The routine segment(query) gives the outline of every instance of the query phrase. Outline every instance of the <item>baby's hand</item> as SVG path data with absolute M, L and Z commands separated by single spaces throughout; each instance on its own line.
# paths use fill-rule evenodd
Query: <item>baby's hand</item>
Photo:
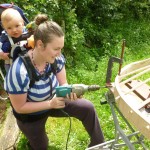
M 9 60 L 9 56 L 8 58 L 9 53 L 0 52 L 0 59 L 7 60 Z

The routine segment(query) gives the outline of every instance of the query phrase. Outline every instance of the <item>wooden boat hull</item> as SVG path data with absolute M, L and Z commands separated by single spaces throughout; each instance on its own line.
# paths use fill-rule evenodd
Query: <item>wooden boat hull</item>
M 115 98 L 116 103 L 119 109 L 126 119 L 140 132 L 147 138 L 150 139 L 150 114 L 146 111 L 150 109 L 146 108 L 147 106 L 150 102 L 150 87 L 148 83 L 150 79 L 150 73 L 149 75 L 150 69 L 150 59 L 146 59 L 146 60 L 135 62 L 130 64 L 121 69 L 121 74 L 116 76 L 115 81 L 113 85 L 114 88 L 113 91 Z M 146 80 L 145 81 L 141 80 L 146 76 Z

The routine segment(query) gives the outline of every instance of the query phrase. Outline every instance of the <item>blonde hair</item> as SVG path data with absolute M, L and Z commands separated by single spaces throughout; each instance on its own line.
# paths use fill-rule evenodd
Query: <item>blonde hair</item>
M 50 21 L 48 20 L 48 16 L 45 14 L 38 14 L 35 18 L 34 20 L 36 25 L 35 32 L 34 30 L 34 35 L 35 45 L 37 40 L 41 40 L 46 47 L 46 44 L 52 41 L 55 36 L 60 37 L 64 36 L 64 34 L 61 27 L 55 22 L 54 21 Z
M 7 9 L 3 11 L 1 15 L 1 21 L 3 26 L 3 22 L 6 22 L 11 20 L 12 19 L 17 17 L 19 19 L 23 21 L 23 19 L 19 12 L 16 10 L 12 8 L 7 8 Z

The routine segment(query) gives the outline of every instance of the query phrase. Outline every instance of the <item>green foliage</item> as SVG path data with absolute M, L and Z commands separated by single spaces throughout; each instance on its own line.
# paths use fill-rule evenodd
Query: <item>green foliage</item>
M 133 22 L 136 21 L 136 23 L 141 22 L 141 19 L 145 18 L 147 20 L 149 17 L 149 1 L 134 1 L 130 0 L 118 1 L 107 1 L 109 0 L 93 1 L 95 2 L 89 0 L 85 4 L 85 1 L 78 1 L 74 2 L 74 6 L 76 9 L 77 18 L 79 23 L 79 27 L 83 29 L 86 43 L 84 44 L 91 48 L 95 47 L 97 50 L 95 51 L 95 55 L 103 56 L 108 54 L 112 55 L 111 50 L 109 49 L 113 49 L 116 44 L 117 41 L 117 43 L 123 38 L 126 36 L 122 34 L 132 34 L 131 30 L 124 32 L 123 25 L 129 27 L 129 25 L 131 26 L 132 24 L 137 25 Z M 113 31 L 118 30 L 117 33 Z M 133 42 L 131 38 L 129 41 Z M 125 27 L 125 30 L 129 28 Z M 115 28 L 115 30 L 112 29 Z
M 16 0 L 12 1 L 17 5 L 23 9 L 28 19 L 29 19 L 31 22 L 38 13 L 46 13 L 52 19 L 57 22 L 63 27 L 65 34 L 65 46 L 63 52 L 67 59 L 67 68 L 78 66 L 80 63 L 83 68 L 90 70 L 94 69 L 94 65 L 88 64 L 86 60 L 90 60 L 92 62 L 99 61 L 101 57 L 108 55 L 113 55 L 115 48 L 115 53 L 120 50 L 116 46 L 121 40 L 125 38 L 128 45 L 128 49 L 132 50 L 143 45 L 143 41 L 141 41 L 146 39 L 146 43 L 149 44 L 149 28 L 147 23 L 136 28 L 137 24 L 141 24 L 141 20 L 149 20 L 149 1 L 147 0 L 140 1 L 126 0 L 121 1 L 97 0 L 96 1 L 90 0 L 73 1 L 69 0 L 27 0 L 23 1 Z M 10 3 L 10 0 L 0 2 L 3 3 Z M 135 47 L 130 47 L 131 45 L 135 45 Z M 135 44 L 129 44 L 133 42 Z M 143 35 L 140 34 L 141 31 Z M 133 27 L 135 30 L 133 31 Z

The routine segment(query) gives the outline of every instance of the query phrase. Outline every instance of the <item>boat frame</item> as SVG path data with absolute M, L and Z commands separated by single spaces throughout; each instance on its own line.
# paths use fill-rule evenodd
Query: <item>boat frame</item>
M 145 86 L 147 87 L 146 83 L 150 81 L 150 78 L 149 78 L 143 82 L 141 82 L 137 85 L 133 87 L 131 87 L 131 89 L 125 87 L 126 90 L 124 94 L 121 88 L 125 86 L 129 82 L 135 79 L 141 75 L 150 71 L 150 59 L 147 59 L 131 63 L 126 66 L 122 68 L 123 57 L 125 44 L 125 40 L 123 40 L 121 57 L 119 58 L 115 57 L 111 57 L 108 62 L 107 74 L 106 79 L 106 87 L 108 88 L 108 92 L 105 93 L 105 97 L 106 101 L 100 104 L 104 104 L 108 103 L 110 107 L 112 116 L 113 118 L 115 129 L 115 137 L 113 140 L 107 141 L 103 143 L 86 149 L 87 150 L 97 150 L 108 149 L 117 150 L 125 146 L 129 148 L 131 150 L 135 150 L 135 146 L 136 144 L 140 144 L 142 146 L 143 150 L 148 150 L 148 149 L 144 143 L 145 137 L 150 140 L 150 133 L 149 135 L 150 127 L 150 122 L 146 118 L 141 115 L 140 110 L 148 104 L 150 103 L 150 99 L 149 97 L 145 99 L 142 96 L 143 101 L 139 103 L 139 105 L 135 107 L 131 107 L 125 99 L 125 95 L 129 95 L 137 97 L 140 95 L 136 95 L 135 93 L 136 89 L 137 89 L 141 86 Z M 111 79 L 112 73 L 113 63 L 118 63 L 120 64 L 119 68 L 119 72 L 115 79 L 115 80 L 112 84 Z M 131 133 L 131 134 L 127 135 L 124 131 L 124 129 L 120 126 L 120 122 L 118 118 L 119 117 L 121 117 L 124 122 L 127 126 Z M 124 79 L 131 75 L 134 74 L 133 77 L 129 77 L 128 79 Z M 123 82 L 122 79 L 123 79 L 125 80 Z M 109 148 L 104 148 L 104 147 L 108 147 Z

